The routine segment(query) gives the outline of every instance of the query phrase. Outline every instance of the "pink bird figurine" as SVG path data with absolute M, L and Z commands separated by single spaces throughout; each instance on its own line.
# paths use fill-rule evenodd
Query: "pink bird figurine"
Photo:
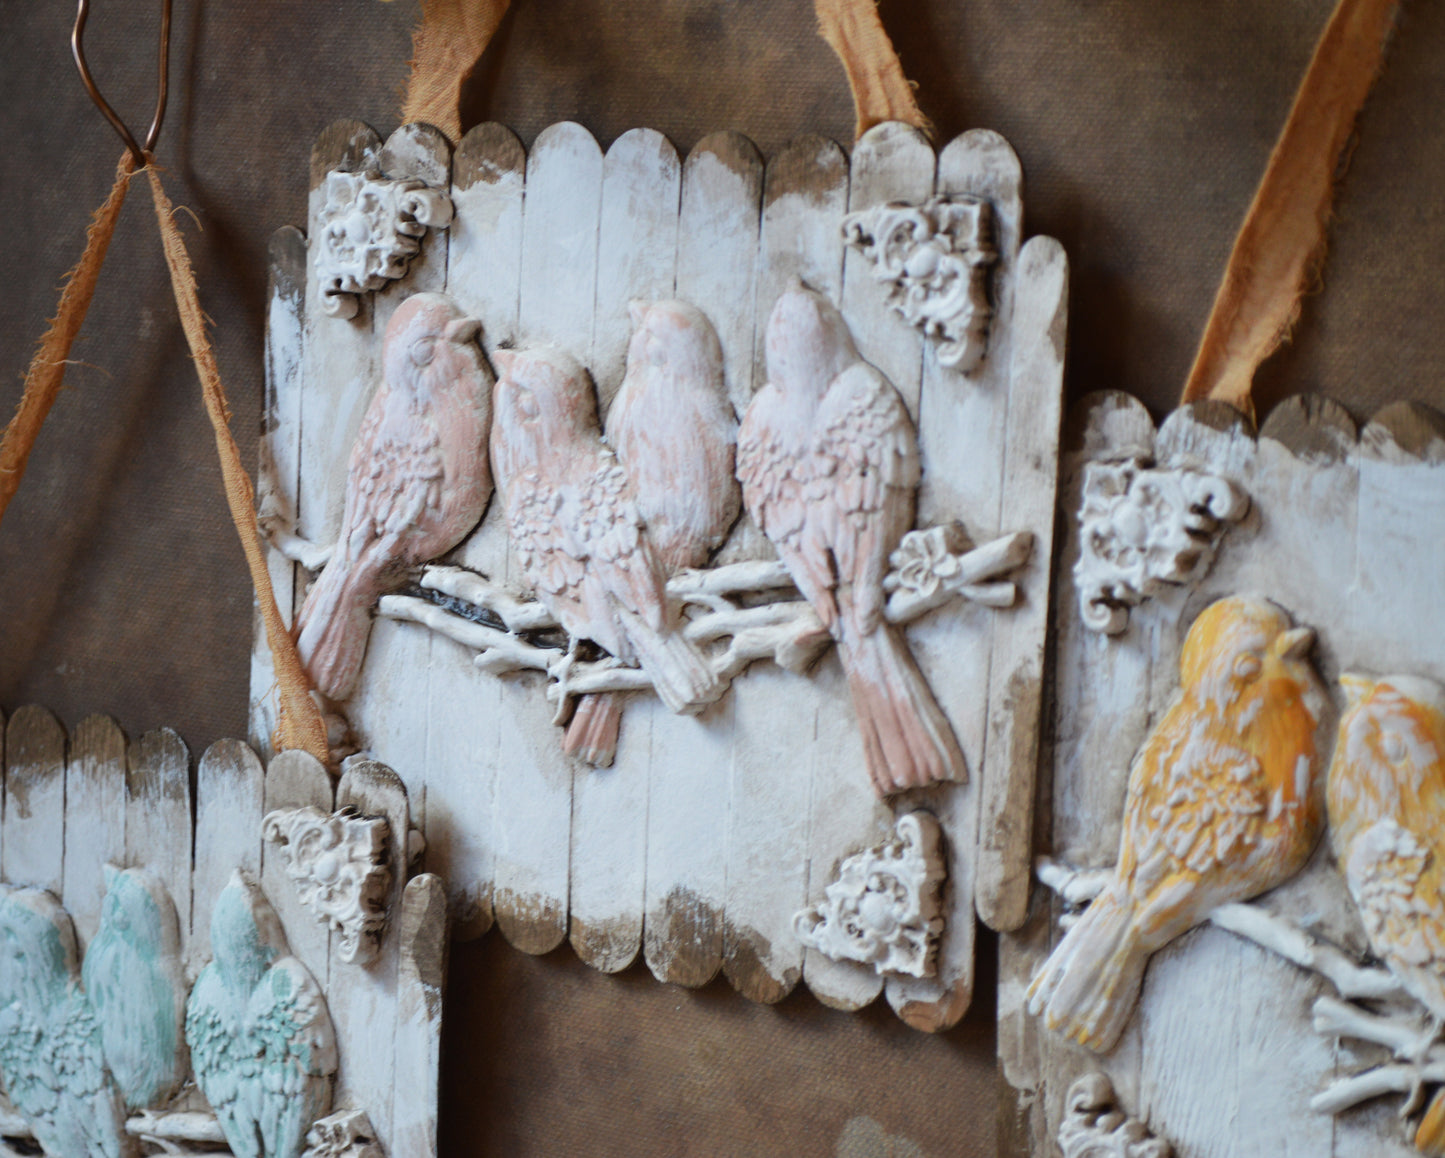
M 353 688 L 365 654 L 372 607 L 381 593 L 401 580 L 408 569 L 446 553 L 462 541 L 482 517 L 493 488 L 487 454 L 491 378 L 475 339 L 481 326 L 441 293 L 419 293 L 407 299 L 396 311 L 386 329 L 383 348 L 383 382 L 368 407 L 349 460 L 342 532 L 332 557 L 308 595 L 297 620 L 299 653 L 318 691 L 332 700 L 344 699 Z
M 778 298 L 765 330 L 768 383 L 755 395 L 744 416 L 738 444 L 738 468 L 746 508 L 774 546 L 796 584 L 836 640 L 858 718 L 869 775 L 879 795 L 966 777 L 964 758 L 952 728 L 912 656 L 900 629 L 886 622 L 883 582 L 891 552 L 914 521 L 916 492 L 921 473 L 916 434 L 900 395 L 882 374 L 859 356 L 841 313 L 822 296 L 797 284 Z
M 493 356 L 500 373 L 494 391 L 495 422 L 491 434 L 492 461 L 514 548 L 530 586 L 574 640 L 590 640 L 624 663 L 636 663 L 647 673 L 663 703 L 673 712 L 695 712 L 720 696 L 725 689 L 699 650 L 683 634 L 665 591 L 666 574 L 639 514 L 637 492 L 621 463 L 601 439 L 594 393 L 584 369 L 560 349 L 543 348 L 523 352 L 500 350 Z
M 626 375 L 607 415 L 605 436 L 635 489 L 637 510 L 647 530 L 647 535 L 667 577 L 687 568 L 701 567 L 726 537 L 739 512 L 741 499 L 735 472 L 737 422 L 726 393 L 721 347 L 713 327 L 701 311 L 681 301 L 638 302 L 629 307 L 635 329 L 628 349 Z M 615 754 L 624 696 L 601 692 L 580 698 L 566 735 L 565 749 L 593 765 L 609 766 Z

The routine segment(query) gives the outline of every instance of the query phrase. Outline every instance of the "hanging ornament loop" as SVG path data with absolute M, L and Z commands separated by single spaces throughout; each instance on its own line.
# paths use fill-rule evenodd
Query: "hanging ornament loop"
M 162 0 L 161 24 L 159 37 L 157 99 L 153 119 L 142 145 L 99 90 L 88 65 L 83 48 L 84 31 L 89 16 L 90 0 L 78 0 L 77 14 L 71 37 L 72 53 L 81 78 L 92 100 L 126 145 L 138 168 L 144 168 L 160 134 L 168 98 L 168 68 L 173 0 Z

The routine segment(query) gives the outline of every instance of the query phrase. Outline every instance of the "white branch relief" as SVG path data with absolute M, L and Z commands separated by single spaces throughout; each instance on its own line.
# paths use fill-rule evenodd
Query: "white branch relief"
M 887 286 L 889 304 L 909 323 L 937 342 L 940 363 L 966 372 L 977 366 L 984 356 L 991 316 L 985 274 L 998 257 L 992 239 L 991 208 L 986 200 L 965 195 L 931 198 L 920 205 L 891 202 L 845 216 L 843 223 L 844 241 L 872 261 L 872 277 Z
M 826 901 L 796 914 L 793 928 L 800 942 L 834 960 L 867 963 L 879 974 L 897 973 L 920 977 L 933 976 L 938 941 L 945 924 L 942 908 L 942 883 L 947 875 L 938 820 L 926 811 L 914 811 L 898 818 L 892 838 L 843 860 L 837 879 L 826 887 Z
M 1167 1140 L 1154 1136 L 1143 1122 L 1127 1116 L 1118 1106 L 1115 1092 L 1108 1078 L 1103 1073 L 1093 1073 L 1080 1078 L 1068 1089 L 1064 1113 L 1057 1139 L 1064 1158 L 1171 1158 L 1174 1150 Z
M 1408 1095 L 1401 1115 L 1416 1112 L 1424 1086 L 1445 1083 L 1445 1043 L 1440 1042 L 1440 1025 L 1406 993 L 1398 978 L 1387 969 L 1361 965 L 1348 953 L 1254 903 L 1230 903 L 1213 910 L 1208 922 L 1235 934 L 1325 979 L 1341 997 L 1318 997 L 1312 1008 L 1314 1029 L 1332 1039 L 1349 1038 L 1384 1047 L 1395 1059 L 1340 1078 L 1310 1099 L 1312 1110 L 1335 1115 L 1376 1097 L 1391 1094 Z M 1076 913 L 1103 889 L 1112 874 L 1104 870 L 1073 869 L 1044 858 L 1036 863 L 1036 877 Z M 1379 1004 L 1380 1013 L 1358 1003 L 1367 1001 Z
M 366 1113 L 359 1110 L 347 1110 L 320 1119 L 313 1125 L 306 1138 L 307 1147 L 300 1158 L 385 1158 L 385 1154 Z
M 1208 572 L 1226 524 L 1243 519 L 1251 504 L 1248 495 L 1228 479 L 1189 468 L 1148 468 L 1140 459 L 1123 462 L 1090 462 L 1085 467 L 1083 497 L 1079 516 L 1081 552 L 1073 571 L 1083 622 L 1092 629 L 1114 635 L 1126 629 L 1130 608 L 1172 586 L 1195 583 Z
M 427 228 L 445 229 L 452 220 L 452 203 L 447 193 L 416 179 L 384 179 L 377 173 L 331 172 L 326 176 L 323 187 L 325 202 L 317 217 L 318 237 L 316 269 L 323 310 L 333 317 L 352 318 L 358 310 L 358 295 L 383 288 L 387 281 L 403 277 L 412 258 L 418 254 Z
M 600 692 L 651 691 L 651 679 L 639 668 L 621 665 L 616 659 L 581 660 L 564 647 L 527 638 L 559 627 L 543 604 L 509 592 L 478 573 L 458 567 L 432 566 L 423 569 L 419 585 L 444 597 L 445 604 L 410 595 L 383 595 L 378 608 L 382 616 L 416 622 L 477 651 L 475 666 L 496 675 L 530 669 L 546 672 L 552 681 L 546 695 L 562 709 L 569 697 Z M 707 660 L 719 680 L 730 681 L 756 660 L 770 660 L 792 672 L 805 673 L 832 641 L 810 604 L 800 599 L 783 563 L 771 560 L 736 563 L 705 570 L 684 570 L 667 581 L 667 596 L 688 610 L 683 633 L 700 647 L 726 640 L 726 646 L 712 651 Z M 957 596 L 999 609 L 1011 606 L 1017 598 L 1016 584 L 1001 577 L 1023 565 L 1032 554 L 1033 536 L 1019 531 L 972 549 L 960 526 L 954 524 L 909 532 L 889 558 L 892 569 L 883 582 L 890 594 L 885 615 L 891 623 L 906 624 Z
M 270 812 L 263 819 L 263 839 L 283 846 L 287 873 L 303 905 L 339 936 L 339 952 L 343 961 L 366 964 L 376 957 L 385 930 L 391 875 L 387 860 L 391 834 L 386 818 L 362 817 L 349 808 L 329 813 L 310 807 Z

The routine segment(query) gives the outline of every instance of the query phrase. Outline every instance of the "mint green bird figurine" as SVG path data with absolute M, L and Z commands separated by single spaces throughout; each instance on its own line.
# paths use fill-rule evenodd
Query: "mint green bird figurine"
M 259 886 L 238 870 L 216 900 L 211 923 L 212 962 L 199 974 L 187 1005 L 185 1031 L 197 1084 L 211 1105 L 235 1158 L 299 1158 L 310 1126 L 329 1111 L 338 1059 L 333 1026 L 318 983 L 290 950 L 278 918 Z
M 183 1028 L 186 997 L 178 919 L 173 901 L 163 883 L 149 871 L 104 866 L 105 895 L 98 932 L 86 952 L 82 970 L 85 991 L 96 1012 L 107 1064 L 130 1111 L 163 1105 L 178 1089 L 188 1073 Z
M 40 890 L 0 885 L 0 1074 L 11 1103 L 26 1120 L 43 1151 L 52 1158 L 132 1158 L 135 1143 L 126 1133 L 122 1096 L 106 1069 L 99 1023 L 82 987 L 76 939 L 70 916 L 50 894 Z

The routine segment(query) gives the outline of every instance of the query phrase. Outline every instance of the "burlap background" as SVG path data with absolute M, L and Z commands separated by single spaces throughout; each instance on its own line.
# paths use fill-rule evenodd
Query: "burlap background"
M 1233 236 L 1332 0 L 884 0 L 883 18 L 941 136 L 988 125 L 1011 139 L 1027 171 L 1027 230 L 1059 236 L 1073 261 L 1069 391 L 1122 386 L 1162 413 L 1175 401 Z M 454 953 L 443 1127 L 447 1155 L 793 1155 L 810 1158 L 990 1154 L 994 1148 L 990 966 L 966 1024 L 938 1040 L 903 1030 L 886 1011 L 836 1015 L 800 993 L 775 1010 L 750 1006 L 721 985 L 695 995 L 656 985 L 643 970 L 605 979 L 563 952 L 527 960 L 494 937 Z M 93 710 L 111 713 L 131 732 L 173 724 L 195 749 L 245 730 L 251 596 L 145 196 L 131 197 L 72 370 L 0 536 L 0 707 L 44 702 L 71 725 Z M 183 217 L 243 449 L 253 462 L 260 390 L 266 237 L 278 225 L 303 220 L 309 141 L 326 122 L 346 114 L 394 128 L 415 10 L 412 0 L 178 0 L 171 114 L 160 147 L 173 200 L 192 209 L 204 232 Z M 848 140 L 853 115 L 842 71 L 812 29 L 812 0 L 517 0 L 469 93 L 463 123 L 501 119 L 530 141 L 549 122 L 577 118 L 605 144 L 635 124 L 658 127 L 684 151 L 709 129 L 737 127 L 768 151 L 808 129 Z M 1363 418 L 1384 401 L 1410 397 L 1445 405 L 1445 294 L 1437 265 L 1445 258 L 1444 7 L 1407 0 L 1400 34 L 1361 125 L 1361 141 L 1340 199 L 1323 293 L 1309 298 L 1294 346 L 1264 367 L 1260 408 L 1298 389 L 1330 392 Z M 78 256 L 86 216 L 106 192 L 120 146 L 89 104 L 67 58 L 69 2 L 0 0 L 0 206 L 13 224 L 0 313 L 0 410 L 8 414 L 62 274 Z M 151 101 L 154 4 L 98 0 L 89 43 L 98 79 L 125 116 L 144 125 Z

